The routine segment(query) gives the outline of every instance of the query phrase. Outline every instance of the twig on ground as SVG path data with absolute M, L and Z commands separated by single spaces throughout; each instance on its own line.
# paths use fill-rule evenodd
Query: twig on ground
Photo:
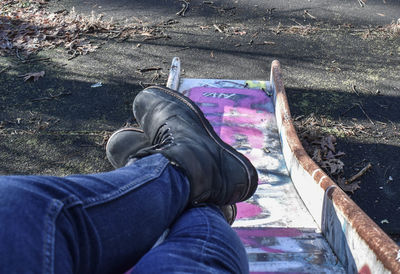
M 305 26 L 303 25 L 295 20 L 296 19 L 291 19 L 290 17 L 291 22 L 292 21 L 300 26 Z
M 138 82 L 138 83 L 143 89 L 154 84 L 151 83 L 145 83 L 141 81 Z
M 181 16 L 185 16 L 186 11 L 187 11 L 189 6 L 189 2 L 188 2 L 184 0 L 179 1 L 182 2 L 182 9 L 176 13 L 176 15 Z
M 213 25 L 214 27 L 218 32 L 223 33 L 225 32 L 222 30 L 221 29 L 218 25 L 214 24 Z
M 171 37 L 167 35 L 163 35 L 161 36 L 147 37 L 144 39 L 143 40 L 143 41 L 156 40 L 164 38 L 166 39 L 170 39 Z
M 274 45 L 277 43 L 270 41 L 264 41 L 261 43 L 256 43 L 256 45 Z
M 380 124 L 386 127 L 387 125 L 387 123 L 379 121 L 376 121 L 376 123 Z
M 350 179 L 346 180 L 345 184 L 350 184 L 365 174 L 372 166 L 371 162 L 370 164 L 369 162 L 365 167 L 356 174 L 351 177 Z
M 160 75 L 159 70 L 156 70 L 152 78 L 151 79 L 152 84 L 153 83 L 161 77 L 161 73 Z
M 179 23 L 180 22 L 174 19 L 169 19 L 167 20 L 162 22 L 156 25 L 157 27 L 160 26 L 165 26 L 163 27 L 167 26 Z
M 137 71 L 141 74 L 146 73 L 144 72 L 155 71 L 162 70 L 162 68 L 160 67 L 152 67 L 148 68 L 138 69 Z
M 368 120 L 372 123 L 371 124 L 375 125 L 375 124 L 369 116 L 365 111 L 361 104 L 362 103 L 354 103 L 352 106 L 342 113 L 339 115 L 341 116 L 345 115 L 347 113 L 351 110 L 356 107 L 360 108 L 360 109 Z
M 52 95 L 50 94 L 51 95 L 47 97 L 43 97 L 32 99 L 30 100 L 33 101 L 42 101 L 56 99 L 59 97 L 64 96 L 70 95 L 73 93 L 69 92 L 62 92 L 56 95 Z
M 0 74 L 4 72 L 11 67 L 7 66 L 5 67 L 4 68 L 0 70 Z
M 45 71 L 41 71 L 39 72 L 35 72 L 27 73 L 22 75 L 18 75 L 19 78 L 23 77 L 24 82 L 25 82 L 31 79 L 35 82 L 39 80 L 39 78 L 44 77 L 45 75 Z
M 184 47 L 179 49 L 171 51 L 170 50 L 171 53 L 176 52 L 178 52 L 190 49 L 190 47 Z
M 353 84 L 352 89 L 357 95 L 358 96 L 360 96 L 356 88 L 356 85 L 354 85 Z
M 342 116 L 349 112 L 351 110 L 357 106 L 354 104 L 352 106 L 345 111 L 340 114 L 340 116 Z
M 362 0 L 358 0 L 358 4 L 359 3 L 361 7 L 365 7 L 366 3 Z
M 356 105 L 360 108 L 363 113 L 372 124 L 375 125 L 375 124 L 367 114 L 360 103 L 356 103 Z
M 71 60 L 79 56 L 79 55 L 75 49 L 73 53 L 67 60 Z
M 309 17 L 313 19 L 317 19 L 317 18 L 309 13 L 308 10 L 304 10 L 304 14 L 309 16 Z

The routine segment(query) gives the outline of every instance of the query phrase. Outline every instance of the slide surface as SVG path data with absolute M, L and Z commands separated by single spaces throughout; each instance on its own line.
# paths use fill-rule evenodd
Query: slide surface
M 274 91 L 268 81 L 223 80 L 212 79 L 180 79 L 179 91 L 197 103 L 222 139 L 250 159 L 253 164 L 257 169 L 259 177 L 259 188 L 253 197 L 247 201 L 238 204 L 238 215 L 233 226 L 240 237 L 245 246 L 249 257 L 251 273 L 346 273 L 336 257 L 300 198 L 290 178 L 283 156 L 276 122 L 272 97 Z

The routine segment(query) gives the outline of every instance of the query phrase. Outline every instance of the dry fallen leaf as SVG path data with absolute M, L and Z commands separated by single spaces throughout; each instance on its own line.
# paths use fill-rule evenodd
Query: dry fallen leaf
M 344 164 L 341 160 L 337 159 L 328 159 L 330 160 L 325 160 L 321 162 L 321 167 L 322 167 L 328 170 L 330 174 L 335 175 L 341 173 L 343 170 Z
M 316 148 L 314 151 L 312 158 L 316 163 L 320 163 L 322 160 L 321 153 L 320 149 Z
M 34 83 L 35 82 L 41 77 L 44 77 L 45 73 L 45 71 L 40 71 L 42 72 L 37 72 L 29 73 L 22 75 L 18 76 L 24 78 L 24 82 L 29 81 L 27 80 L 33 79 Z

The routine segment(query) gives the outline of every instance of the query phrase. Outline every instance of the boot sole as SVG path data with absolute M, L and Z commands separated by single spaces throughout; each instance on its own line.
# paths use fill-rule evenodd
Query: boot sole
M 199 119 L 204 128 L 208 134 L 214 141 L 218 146 L 231 155 L 240 162 L 245 169 L 247 174 L 249 184 L 246 193 L 239 199 L 242 201 L 249 199 L 254 193 L 258 185 L 258 176 L 256 171 L 250 162 L 245 156 L 238 152 L 232 147 L 224 142 L 215 132 L 212 126 L 206 118 L 200 108 L 191 100 L 185 96 L 177 92 L 163 87 L 156 86 L 152 86 L 145 89 L 155 89 L 163 92 L 177 99 L 192 110 L 196 115 Z M 252 179 L 253 176 L 256 176 L 256 178 Z M 254 173 L 250 171 L 254 169 Z M 252 182 L 255 181 L 255 183 Z

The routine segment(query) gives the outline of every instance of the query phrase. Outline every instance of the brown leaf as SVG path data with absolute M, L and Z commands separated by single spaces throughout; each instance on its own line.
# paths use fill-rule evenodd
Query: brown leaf
M 344 164 L 341 160 L 337 159 L 330 159 L 328 160 L 322 161 L 321 166 L 322 167 L 328 169 L 329 174 L 331 174 L 333 175 L 341 173 L 343 170 Z
M 336 138 L 334 136 L 330 135 L 326 137 L 323 137 L 321 141 L 321 146 L 324 150 L 324 148 L 328 148 L 330 151 L 335 152 L 335 148 Z
M 45 71 L 40 71 L 42 72 L 37 72 L 29 73 L 22 75 L 18 76 L 21 77 L 23 77 L 24 81 L 25 82 L 31 79 L 33 79 L 34 83 L 35 82 L 41 77 L 44 77 L 45 73 Z
M 335 156 L 332 151 L 328 151 L 327 156 L 326 154 L 326 159 L 329 159 L 327 160 L 331 159 L 335 159 Z
M 320 163 L 322 162 L 321 153 L 320 149 L 317 149 L 317 147 L 314 151 L 312 158 L 316 163 Z

